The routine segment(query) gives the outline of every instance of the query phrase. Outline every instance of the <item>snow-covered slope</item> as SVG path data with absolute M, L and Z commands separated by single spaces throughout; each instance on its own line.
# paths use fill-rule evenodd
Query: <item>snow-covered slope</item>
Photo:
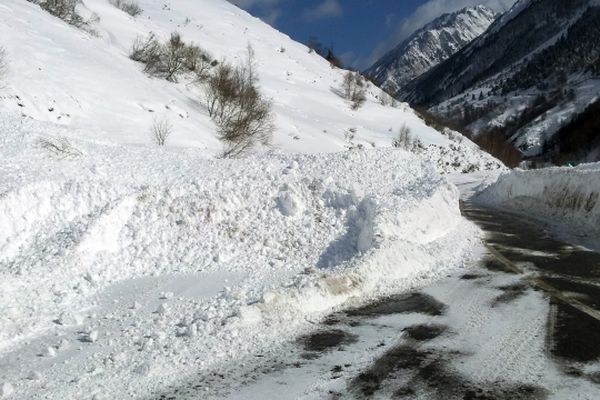
M 385 55 L 366 71 L 369 76 L 373 77 L 378 84 L 392 94 L 397 94 L 406 83 L 419 76 L 457 52 L 485 31 L 495 19 L 496 15 L 494 11 L 482 5 L 472 7 L 468 7 L 453 13 L 445 14 L 436 19 L 417 31 L 394 49 Z
M 167 117 L 175 126 L 169 145 L 206 148 L 206 155 L 218 154 L 222 146 L 215 137 L 215 129 L 206 111 L 202 90 L 183 77 L 177 84 L 143 74 L 141 65 L 127 58 L 134 38 L 153 32 L 165 41 L 174 30 L 180 32 L 184 41 L 194 43 L 207 50 L 217 59 L 239 64 L 249 43 L 254 47 L 262 92 L 274 102 L 277 127 L 273 145 L 285 151 L 304 152 L 322 152 L 339 151 L 349 145 L 346 134 L 349 129 L 356 129 L 353 144 L 390 147 L 392 133 L 405 123 L 427 143 L 446 143 L 445 139 L 429 128 L 406 106 L 395 108 L 381 106 L 375 97 L 380 91 L 371 85 L 367 104 L 358 111 L 352 111 L 346 102 L 331 90 L 340 84 L 343 71 L 332 69 L 327 62 L 298 43 L 224 0 L 204 0 L 200 3 L 183 0 L 160 2 L 144 0 L 139 2 L 144 10 L 143 14 L 134 19 L 105 0 L 87 0 L 79 8 L 83 14 L 95 12 L 101 20 L 92 26 L 98 32 L 96 37 L 68 25 L 47 13 L 34 4 L 21 0 L 8 0 L 0 3 L 0 43 L 6 48 L 10 72 L 6 79 L 7 88 L 3 91 L 2 107 L 39 120 L 55 122 L 79 129 L 80 134 L 90 139 L 121 143 L 151 143 L 149 129 L 156 116 Z
M 0 107 L 27 117 L 73 127 L 75 136 L 110 143 L 151 144 L 150 128 L 156 117 L 168 119 L 175 127 L 167 145 L 202 148 L 207 156 L 218 155 L 222 148 L 205 106 L 203 89 L 184 77 L 177 84 L 149 76 L 142 72 L 143 66 L 128 58 L 132 43 L 138 37 L 153 32 L 164 40 L 174 31 L 180 32 L 184 41 L 196 44 L 207 50 L 216 59 L 241 64 L 249 43 L 254 48 L 262 93 L 273 101 L 275 116 L 274 148 L 287 152 L 304 152 L 313 153 L 339 151 L 352 147 L 389 147 L 401 126 L 406 125 L 423 144 L 449 149 L 452 142 L 427 125 L 404 103 L 394 107 L 380 105 L 381 91 L 373 85 L 369 86 L 367 103 L 360 109 L 353 112 L 347 102 L 335 93 L 345 71 L 332 69 L 327 62 L 298 43 L 224 0 L 204 0 L 201 6 L 193 2 L 178 0 L 162 3 L 146 0 L 138 2 L 145 11 L 135 19 L 104 0 L 89 0 L 77 7 L 82 14 L 96 13 L 101 19 L 91 27 L 97 32 L 97 37 L 68 25 L 27 1 L 9 0 L 0 5 L 0 44 L 6 49 L 9 69 L 5 89 L 0 92 Z M 470 154 L 480 158 L 480 151 L 475 147 L 473 152 L 457 154 L 464 164 L 468 164 Z

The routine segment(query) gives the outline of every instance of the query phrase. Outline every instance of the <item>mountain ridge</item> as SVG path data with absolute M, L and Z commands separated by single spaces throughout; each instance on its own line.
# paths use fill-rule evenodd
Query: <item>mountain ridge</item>
M 479 37 L 452 56 L 405 86 L 398 96 L 402 100 L 426 109 L 437 117 L 448 119 L 465 131 L 476 135 L 496 135 L 520 150 L 527 157 L 549 156 L 560 153 L 560 149 L 550 150 L 554 134 L 590 104 L 600 93 L 600 53 L 597 47 L 600 34 L 597 24 L 600 8 L 597 0 L 524 0 L 518 2 Z M 584 155 L 581 159 L 588 160 Z
M 387 53 L 364 72 L 373 78 L 376 83 L 392 94 L 398 93 L 406 83 L 416 78 L 457 52 L 485 31 L 495 19 L 496 15 L 494 11 L 483 5 L 479 5 L 472 7 L 466 7 L 460 10 L 440 16 L 412 34 L 392 50 Z

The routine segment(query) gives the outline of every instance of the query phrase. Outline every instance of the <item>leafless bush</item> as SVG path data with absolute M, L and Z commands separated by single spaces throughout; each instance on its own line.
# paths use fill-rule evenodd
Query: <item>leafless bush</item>
M 78 18 L 76 11 L 77 0 L 40 0 L 36 2 L 45 10 L 57 17 L 68 22 L 74 19 Z
M 164 146 L 168 138 L 171 134 L 173 130 L 173 127 L 169 120 L 165 118 L 161 119 L 155 119 L 151 128 L 151 135 L 155 143 L 160 146 Z
M 130 58 L 135 61 L 140 62 L 147 64 L 156 59 L 160 60 L 161 45 L 156 36 L 152 31 L 146 38 L 139 36 L 134 40 L 130 53 Z
M 132 0 L 109 0 L 109 3 L 113 5 L 121 10 L 134 17 L 138 16 L 138 15 L 142 14 L 143 10 L 138 3 Z
M 215 72 L 206 82 L 206 100 L 209 114 L 217 126 L 217 132 L 225 147 L 222 157 L 240 157 L 258 143 L 269 144 L 274 130 L 272 111 L 272 104 L 260 94 L 257 83 L 258 79 L 255 70 L 254 51 L 249 45 L 246 62 L 241 67 L 235 67 L 222 63 L 218 66 Z
M 379 98 L 380 103 L 382 106 L 386 106 L 393 107 L 393 108 L 397 107 L 397 102 L 395 98 L 386 92 L 385 91 L 381 91 Z
M 347 100 L 351 102 L 351 106 L 353 110 L 356 110 L 362 106 L 366 101 L 366 82 L 364 78 L 360 73 L 356 72 L 348 71 L 345 75 L 341 85 L 341 89 L 343 97 Z
M 185 68 L 195 74 L 199 82 L 205 81 L 209 76 L 209 71 L 213 66 L 211 56 L 204 50 L 197 46 L 193 45 L 186 46 L 186 51 L 184 63 Z
M 399 130 L 397 137 L 392 141 L 392 146 L 396 148 L 401 148 L 407 150 L 412 150 L 414 146 L 414 140 L 413 140 L 410 128 L 404 123 Z
M 213 75 L 209 77 L 206 83 L 205 94 L 207 107 L 210 117 L 216 120 L 220 120 L 225 113 L 228 107 L 233 105 L 235 100 L 237 83 L 236 80 L 236 71 L 231 65 L 224 63 L 220 63 L 217 67 Z
M 8 70 L 7 61 L 7 57 L 5 49 L 1 46 L 0 47 L 0 88 L 2 87 L 2 83 L 5 77 Z
M 63 137 L 59 137 L 57 138 L 41 138 L 38 140 L 40 147 L 48 151 L 50 155 L 59 159 L 77 158 L 83 155 L 81 151 L 72 145 L 68 139 Z
M 170 40 L 163 46 L 161 56 L 164 73 L 167 80 L 173 81 L 177 81 L 177 74 L 181 72 L 185 69 L 186 53 L 187 49 L 185 43 L 183 42 L 179 33 L 175 32 L 171 34 Z
M 77 5 L 80 0 L 28 0 L 28 1 L 38 5 L 44 10 L 70 24 L 79 28 L 84 28 L 94 23 L 99 21 L 99 16 L 95 13 L 87 20 L 77 13 L 76 8 Z
M 130 58 L 134 60 L 145 64 L 144 71 L 154 76 L 160 76 L 171 81 L 176 82 L 180 74 L 187 71 L 196 74 L 198 80 L 203 81 L 207 76 L 209 70 L 213 65 L 207 52 L 194 45 L 187 45 L 182 39 L 179 33 L 173 32 L 168 42 L 161 44 L 154 33 L 150 33 L 146 38 L 139 37 L 135 39 L 130 52 Z

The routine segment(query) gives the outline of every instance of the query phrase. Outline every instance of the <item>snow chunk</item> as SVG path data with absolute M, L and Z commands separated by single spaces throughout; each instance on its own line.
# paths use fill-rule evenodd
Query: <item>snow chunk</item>
M 276 198 L 276 202 L 279 210 L 284 216 L 293 216 L 300 212 L 303 207 L 301 202 L 299 198 L 293 193 L 289 190 L 285 190 Z
M 0 386 L 0 398 L 7 398 L 13 394 L 14 392 L 14 388 L 10 382 L 3 382 Z
M 262 316 L 261 310 L 257 306 L 253 305 L 247 305 L 249 306 L 244 306 L 240 308 L 239 315 L 242 322 L 246 324 L 253 324 L 258 322 L 261 320 Z
M 77 326 L 82 324 L 83 322 L 83 317 L 78 314 L 71 312 L 63 312 L 61 314 L 57 320 L 58 324 L 63 325 L 69 326 L 72 325 Z
M 98 339 L 99 334 L 97 330 L 91 330 L 83 336 L 82 340 L 89 343 L 95 343 Z
M 168 305 L 165 303 L 161 303 L 158 307 L 156 311 L 155 312 L 160 315 L 165 315 L 168 311 Z
M 55 348 L 51 346 L 50 346 L 45 349 L 44 354 L 47 357 L 55 357 L 57 353 Z
M 173 292 L 161 292 L 160 297 L 160 299 L 167 300 L 173 298 L 174 295 Z
M 34 381 L 40 381 L 42 378 L 42 376 L 40 372 L 36 371 L 30 371 L 30 372 L 27 377 L 27 379 Z

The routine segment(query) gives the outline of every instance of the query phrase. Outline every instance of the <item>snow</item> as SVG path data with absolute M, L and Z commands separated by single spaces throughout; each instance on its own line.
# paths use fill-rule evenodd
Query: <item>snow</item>
M 596 250 L 600 249 L 600 200 L 600 163 L 582 165 L 575 168 L 553 168 L 526 171 L 522 170 L 516 170 L 501 174 L 496 181 L 475 197 L 474 201 L 524 214 L 538 219 L 558 230 L 562 234 L 577 242 Z
M 3 398 L 7 398 L 11 396 L 14 392 L 14 388 L 13 387 L 9 382 L 3 382 L 1 386 L 0 387 L 0 397 Z
M 409 288 L 464 264 L 478 247 L 479 230 L 460 216 L 457 189 L 439 174 L 503 168 L 459 134 L 442 134 L 427 126 L 406 104 L 387 108 L 378 103 L 379 90 L 370 86 L 367 104 L 356 112 L 333 92 L 344 73 L 282 34 L 223 0 L 153 2 L 140 0 L 144 13 L 135 20 L 103 0 L 86 0 L 80 9 L 100 15 L 96 36 L 67 25 L 27 1 L 7 0 L 0 5 L 0 34 L 8 54 L 9 75 L 0 97 L 0 258 L 0 380 L 3 394 L 21 399 L 104 398 L 146 398 L 198 372 L 206 372 L 246 355 L 259 353 L 298 334 L 331 310 Z M 273 99 L 276 121 L 275 148 L 262 148 L 244 160 L 215 159 L 222 148 L 202 101 L 202 91 L 183 76 L 177 84 L 149 77 L 126 55 L 135 37 L 152 31 L 164 39 L 177 28 L 185 41 L 197 43 L 218 58 L 237 63 L 251 42 L 256 52 L 262 92 Z M 165 148 L 153 145 L 148 130 L 155 116 L 168 117 L 176 130 Z M 424 146 L 415 154 L 391 148 L 392 138 L 404 124 Z M 63 143 L 69 154 L 50 152 L 44 142 Z
M 478 230 L 459 215 L 457 189 L 440 176 L 432 164 L 399 149 L 355 150 L 329 154 L 288 155 L 272 151 L 241 160 L 207 159 L 202 150 L 123 145 L 106 145 L 72 138 L 69 144 L 82 152 L 78 158 L 58 159 L 39 146 L 39 137 L 75 133 L 52 124 L 6 115 L 2 119 L 2 145 L 0 223 L 5 227 L 0 238 L 0 279 L 0 377 L 12 381 L 19 398 L 34 398 L 39 392 L 50 398 L 75 397 L 98 388 L 116 398 L 126 393 L 149 395 L 199 369 L 209 370 L 242 354 L 259 351 L 302 331 L 308 322 L 352 300 L 364 300 L 412 286 L 464 263 L 478 245 Z M 31 385 L 30 371 L 40 372 L 44 385 Z
M 168 119 L 174 128 L 167 145 L 171 147 L 192 147 L 201 149 L 209 157 L 219 154 L 222 148 L 203 101 L 203 89 L 183 75 L 177 84 L 143 74 L 141 65 L 130 60 L 128 56 L 133 40 L 152 32 L 165 41 L 174 30 L 180 32 L 184 41 L 197 44 L 208 51 L 216 59 L 238 64 L 244 58 L 249 44 L 254 47 L 261 90 L 274 104 L 276 130 L 273 139 L 273 147 L 284 152 L 320 153 L 340 151 L 352 147 L 389 147 L 401 126 L 406 125 L 424 144 L 448 147 L 450 142 L 426 124 L 404 103 L 394 107 L 380 105 L 378 98 L 384 94 L 369 83 L 367 104 L 354 112 L 347 102 L 334 93 L 346 71 L 331 68 L 327 62 L 298 43 L 224 0 L 204 0 L 201 7 L 186 0 L 173 0 L 166 4 L 145 0 L 138 1 L 145 13 L 135 19 L 103 0 L 88 0 L 79 8 L 87 13 L 94 12 L 100 16 L 100 22 L 94 25 L 97 37 L 67 25 L 43 11 L 36 5 L 19 0 L 8 0 L 0 6 L 0 32 L 8 57 L 9 72 L 4 90 L 0 92 L 0 108 L 22 115 L 71 127 L 74 135 L 101 143 L 152 144 L 150 129 L 156 117 Z
M 94 25 L 98 38 L 62 23 L 33 4 L 19 0 L 9 0 L 0 6 L 0 33 L 9 58 L 10 71 L 3 101 L 4 107 L 39 120 L 50 121 L 79 128 L 81 134 L 90 139 L 122 143 L 151 143 L 149 131 L 155 116 L 168 118 L 175 127 L 169 145 L 202 147 L 208 155 L 218 154 L 221 148 L 205 108 L 201 88 L 190 83 L 191 78 L 182 77 L 178 85 L 142 74 L 142 66 L 127 58 L 131 45 L 137 36 L 153 32 L 164 40 L 174 31 L 179 31 L 186 42 L 192 42 L 209 51 L 215 59 L 236 63 L 242 62 L 248 43 L 254 47 L 261 87 L 266 97 L 274 100 L 277 129 L 274 146 L 285 151 L 316 152 L 340 151 L 348 145 L 343 133 L 350 128 L 357 128 L 356 143 L 389 147 L 392 139 L 388 130 L 396 131 L 403 122 L 420 134 L 427 143 L 443 141 L 435 130 L 428 127 L 404 104 L 395 109 L 379 105 L 375 97 L 381 92 L 371 84 L 368 103 L 359 111 L 351 111 L 349 104 L 331 91 L 341 82 L 344 71 L 332 69 L 327 62 L 315 54 L 308 54 L 307 48 L 223 0 L 204 0 L 201 6 L 185 0 L 171 0 L 168 5 L 147 0 L 138 1 L 144 10 L 143 15 L 134 19 L 103 0 L 87 0 L 84 7 L 100 15 L 100 22 Z

